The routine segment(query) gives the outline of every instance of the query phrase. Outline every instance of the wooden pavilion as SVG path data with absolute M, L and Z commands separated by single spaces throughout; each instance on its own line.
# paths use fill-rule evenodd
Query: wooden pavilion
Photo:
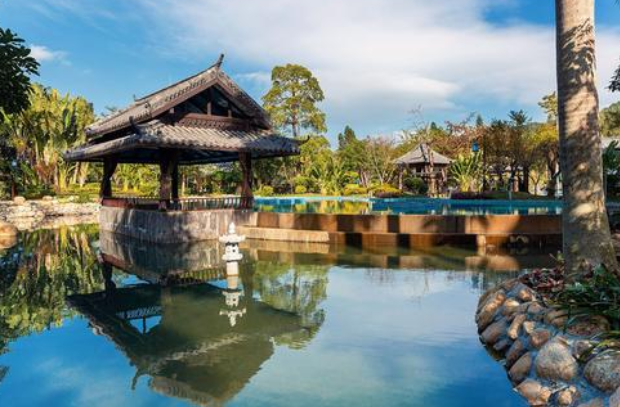
M 101 198 L 112 198 L 111 180 L 118 163 L 158 164 L 161 170 L 160 193 L 159 199 L 164 207 L 179 199 L 178 188 L 178 170 L 180 165 L 219 163 L 239 161 L 243 172 L 242 197 L 251 197 L 251 160 L 300 154 L 298 142 L 274 133 L 267 113 L 227 75 L 221 69 L 223 55 L 215 64 L 206 70 L 137 100 L 130 106 L 100 120 L 89 127 L 86 133 L 92 138 L 89 142 L 64 154 L 65 161 L 103 162 L 105 167 L 101 188 Z
M 427 184 L 429 188 L 428 192 L 430 196 L 435 196 L 442 193 L 447 183 L 448 175 L 448 168 L 452 161 L 451 159 L 435 151 L 427 143 L 421 143 L 404 155 L 395 160 L 395 164 L 399 167 L 399 188 L 402 189 L 403 177 L 406 174 L 423 179 Z
M 63 154 L 66 161 L 103 162 L 104 169 L 100 192 L 102 208 L 166 212 L 191 211 L 209 211 L 217 209 L 247 210 L 253 207 L 251 162 L 255 159 L 299 155 L 299 142 L 274 133 L 267 113 L 221 69 L 223 55 L 212 67 L 137 100 L 130 106 L 98 121 L 87 129 L 91 141 Z M 241 196 L 222 198 L 179 198 L 179 166 L 186 165 L 233 162 L 239 161 L 243 175 Z M 114 198 L 112 194 L 112 177 L 119 163 L 140 164 L 158 164 L 161 172 L 158 198 Z M 148 231 L 136 232 L 135 218 L 140 217 L 135 213 L 101 214 L 102 225 L 108 230 L 156 241 L 186 241 L 218 237 L 214 234 L 187 233 L 187 225 L 176 224 L 177 232 L 186 234 L 177 239 L 164 225 L 155 238 Z M 143 224 L 157 222 L 153 216 L 142 220 Z M 213 229 L 214 223 L 202 223 L 203 228 Z

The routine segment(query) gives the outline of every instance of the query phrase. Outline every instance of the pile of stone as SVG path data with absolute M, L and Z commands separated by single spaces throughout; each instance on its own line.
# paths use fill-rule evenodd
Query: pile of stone
M 566 311 L 547 306 L 541 296 L 529 287 L 514 279 L 488 291 L 481 297 L 477 311 L 476 318 L 481 340 L 493 354 L 501 359 L 516 390 L 532 406 L 620 407 L 620 351 L 597 346 L 601 335 L 610 329 L 609 321 L 601 317 L 590 317 L 569 323 Z
M 77 218 L 83 218 L 91 221 L 95 219 L 100 207 L 98 203 L 89 203 L 61 202 L 54 198 L 50 197 L 45 197 L 40 200 L 27 200 L 22 197 L 17 197 L 10 201 L 0 201 L 0 221 L 8 222 L 16 226 L 20 230 L 30 230 L 48 222 L 52 218 L 66 217 Z

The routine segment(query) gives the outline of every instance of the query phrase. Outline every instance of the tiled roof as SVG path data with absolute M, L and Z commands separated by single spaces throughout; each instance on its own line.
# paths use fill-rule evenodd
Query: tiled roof
M 221 63 L 221 57 L 216 64 L 201 72 L 139 99 L 126 108 L 119 111 L 96 122 L 87 129 L 87 133 L 92 136 L 100 136 L 132 126 L 132 122 L 140 124 L 152 119 L 213 85 L 217 85 L 230 95 L 244 112 L 253 119 L 259 127 L 270 128 L 270 123 L 267 113 L 227 75 L 220 69 Z
M 99 160 L 105 156 L 116 155 L 132 150 L 170 148 L 191 151 L 204 151 L 233 153 L 248 152 L 255 158 L 291 155 L 299 154 L 299 143 L 292 139 L 274 134 L 266 130 L 232 130 L 198 127 L 176 126 L 165 124 L 156 119 L 146 124 L 136 126 L 137 133 L 108 141 L 100 142 L 94 140 L 90 143 L 64 153 L 64 157 L 66 161 Z M 210 162 L 208 158 L 196 161 L 205 162 Z M 214 158 L 213 162 L 227 161 Z
M 441 154 L 436 152 L 430 148 L 427 144 L 422 143 L 417 146 L 413 149 L 404 155 L 395 160 L 395 163 L 404 165 L 419 164 L 430 163 L 430 158 L 432 154 L 433 163 L 441 165 L 449 165 L 452 161 L 451 159 Z

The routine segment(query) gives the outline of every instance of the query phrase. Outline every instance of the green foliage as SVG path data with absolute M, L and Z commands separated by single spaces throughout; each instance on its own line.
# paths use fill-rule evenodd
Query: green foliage
M 308 130 L 315 133 L 322 133 L 326 132 L 325 115 L 316 105 L 325 99 L 319 82 L 308 69 L 300 65 L 289 64 L 274 67 L 272 71 L 272 87 L 263 98 L 264 107 L 269 114 L 274 125 L 284 131 L 290 132 L 293 137 L 298 137 L 302 135 L 302 130 Z
M 64 162 L 61 156 L 64 151 L 86 141 L 85 128 L 95 120 L 92 105 L 82 98 L 62 95 L 56 90 L 34 85 L 29 94 L 29 108 L 15 114 L 3 114 L 3 120 L 0 129 L 0 134 L 7 138 L 8 142 L 14 150 L 15 156 L 11 157 L 9 177 L 24 193 L 30 188 L 41 189 L 54 189 L 57 193 L 65 190 L 71 181 L 77 182 L 88 167 L 81 164 L 71 164 Z M 0 156 L 0 161 L 8 159 Z
M 617 102 L 604 109 L 601 110 L 600 115 L 600 131 L 602 136 L 607 137 L 620 137 L 620 102 Z
M 403 180 L 404 186 L 415 195 L 425 195 L 428 191 L 428 186 L 424 180 L 418 177 L 408 177 Z
M 303 185 L 296 185 L 294 191 L 296 195 L 302 195 L 307 193 L 307 187 Z
M 24 45 L 24 40 L 20 38 L 10 30 L 0 28 L 0 110 L 3 110 L 5 114 L 16 114 L 27 108 L 29 104 L 30 78 L 31 75 L 38 75 L 39 64 L 31 55 L 31 50 Z
M 255 192 L 257 196 L 269 197 L 274 195 L 274 188 L 270 186 L 265 185 L 263 186 L 262 186 Z
M 592 271 L 590 275 L 579 281 L 571 284 L 567 284 L 564 288 L 558 295 L 556 299 L 557 303 L 563 308 L 569 310 L 571 318 L 576 318 L 595 315 L 606 317 L 612 322 L 614 329 L 620 329 L 620 276 L 616 273 L 610 271 L 603 267 L 598 267 Z
M 401 191 L 397 188 L 391 185 L 387 184 L 381 184 L 371 188 L 371 191 L 374 197 L 381 198 L 397 198 L 403 195 Z
M 474 192 L 478 191 L 482 175 L 482 167 L 480 154 L 472 154 L 467 156 L 459 155 L 456 160 L 453 161 L 449 169 L 451 176 L 456 183 L 460 191 L 465 192 Z
M 343 191 L 343 195 L 345 196 L 360 195 L 365 195 L 369 192 L 368 191 L 367 189 L 359 185 L 355 184 L 346 184 L 344 187 Z
M 558 109 L 558 103 L 557 94 L 558 93 L 554 92 L 550 94 L 545 96 L 539 103 L 539 105 L 547 115 L 547 122 L 553 124 L 557 123 Z

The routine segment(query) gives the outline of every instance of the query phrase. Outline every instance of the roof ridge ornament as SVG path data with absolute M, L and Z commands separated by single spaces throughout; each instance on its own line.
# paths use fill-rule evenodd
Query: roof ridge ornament
M 223 63 L 224 57 L 225 56 L 224 53 L 221 53 L 216 62 L 213 66 L 214 67 L 219 70 L 221 67 Z

